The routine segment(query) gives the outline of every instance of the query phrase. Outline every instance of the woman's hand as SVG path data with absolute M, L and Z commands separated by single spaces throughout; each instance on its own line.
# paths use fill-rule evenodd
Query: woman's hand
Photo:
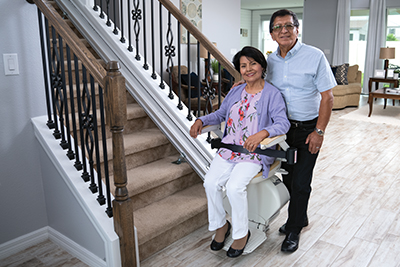
M 203 122 L 199 119 L 197 119 L 192 126 L 190 130 L 190 136 L 194 138 L 197 138 L 198 135 L 201 134 L 201 131 L 203 127 Z
M 246 82 L 242 79 L 242 80 L 239 81 L 233 84 L 233 87 L 232 85 L 231 89 L 244 83 Z
M 261 130 L 261 131 L 255 134 L 248 137 L 243 146 L 246 149 L 250 152 L 252 152 L 257 148 L 261 141 L 268 137 L 269 135 L 268 131 L 264 130 Z

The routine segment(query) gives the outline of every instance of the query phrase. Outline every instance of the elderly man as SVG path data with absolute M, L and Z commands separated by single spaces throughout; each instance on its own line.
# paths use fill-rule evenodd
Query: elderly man
M 270 22 L 270 33 L 273 40 L 277 42 L 279 46 L 276 52 L 272 53 L 268 58 L 267 75 L 266 79 L 282 92 L 287 106 L 288 116 L 291 123 L 291 127 L 287 135 L 287 141 L 289 145 L 298 148 L 297 163 L 292 166 L 283 163 L 283 168 L 287 170 L 289 174 L 283 176 L 284 183 L 288 189 L 291 197 L 289 205 L 287 222 L 278 230 L 286 235 L 281 250 L 285 252 L 293 252 L 297 250 L 299 245 L 299 238 L 302 228 L 308 225 L 307 208 L 310 195 L 313 170 L 321 147 L 323 143 L 325 130 L 329 121 L 333 104 L 332 88 L 337 85 L 328 62 L 322 51 L 314 47 L 298 42 L 299 22 L 295 13 L 288 10 L 279 10 L 272 15 Z

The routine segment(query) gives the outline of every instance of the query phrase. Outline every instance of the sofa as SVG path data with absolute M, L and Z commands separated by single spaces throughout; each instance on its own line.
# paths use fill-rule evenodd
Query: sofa
M 357 65 L 350 66 L 347 63 L 342 65 L 336 66 L 331 66 L 336 79 L 338 85 L 332 89 L 334 97 L 333 109 L 342 109 L 348 107 L 359 107 L 360 95 L 362 90 L 361 83 L 362 72 L 358 70 L 359 66 Z

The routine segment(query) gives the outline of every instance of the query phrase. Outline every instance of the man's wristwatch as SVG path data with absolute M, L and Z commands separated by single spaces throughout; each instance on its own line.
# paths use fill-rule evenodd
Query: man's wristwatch
M 324 136 L 324 131 L 320 129 L 316 128 L 315 129 L 315 130 L 319 136 Z

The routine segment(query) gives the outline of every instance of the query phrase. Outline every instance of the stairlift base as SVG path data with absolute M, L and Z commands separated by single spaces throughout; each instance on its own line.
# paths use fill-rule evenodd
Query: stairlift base
M 266 231 L 270 228 L 264 225 L 260 225 L 255 223 L 249 222 L 249 229 L 251 233 L 251 236 L 244 250 L 242 255 L 250 254 L 251 253 L 264 242 L 267 240 Z M 229 249 L 233 242 L 232 235 L 229 235 L 225 242 L 225 244 L 223 248 L 223 250 L 227 251 Z M 211 241 L 213 240 L 215 235 L 213 235 Z

